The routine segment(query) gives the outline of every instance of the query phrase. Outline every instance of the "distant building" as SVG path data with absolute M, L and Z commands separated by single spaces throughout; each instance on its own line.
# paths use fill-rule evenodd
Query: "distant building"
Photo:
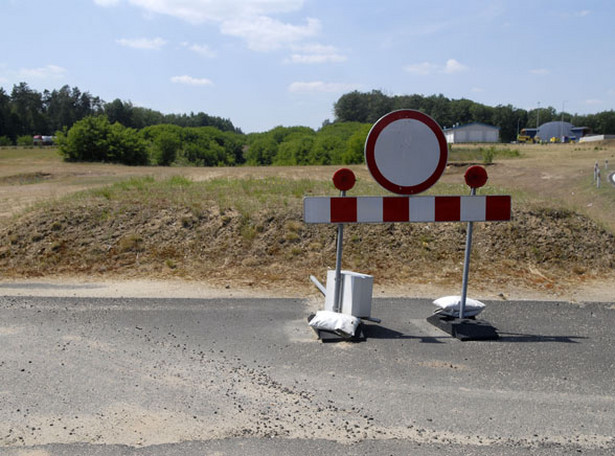
M 465 125 L 457 126 L 450 128 L 445 128 L 444 131 L 447 143 L 451 144 L 458 143 L 490 143 L 499 142 L 499 128 L 494 126 L 480 123 L 471 123 Z
M 591 131 L 589 127 L 577 127 L 568 122 L 560 121 L 552 121 L 541 125 L 537 128 L 525 128 L 521 130 L 517 140 L 520 142 L 540 142 L 544 143 L 551 142 L 577 142 Z
M 536 136 L 543 142 L 562 142 L 577 141 L 587 133 L 590 129 L 587 127 L 574 127 L 571 123 L 562 121 L 552 121 L 541 125 L 538 129 Z
M 579 141 L 580 142 L 591 142 L 607 140 L 611 139 L 615 139 L 615 135 L 606 135 L 602 134 L 604 135 L 587 135 L 582 137 Z

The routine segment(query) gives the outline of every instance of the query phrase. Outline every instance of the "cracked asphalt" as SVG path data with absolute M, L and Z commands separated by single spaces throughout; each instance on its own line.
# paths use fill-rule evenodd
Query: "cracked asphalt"
M 383 319 L 381 324 L 367 323 L 364 342 L 321 343 L 305 320 L 321 303 L 308 299 L 194 299 L 31 297 L 0 297 L 0 453 L 7 456 L 104 455 L 302 455 L 347 454 L 482 455 L 613 454 L 615 450 L 615 304 L 520 301 L 490 301 L 481 317 L 493 324 L 501 335 L 498 341 L 460 342 L 425 321 L 435 308 L 428 299 L 374 299 L 371 315 Z

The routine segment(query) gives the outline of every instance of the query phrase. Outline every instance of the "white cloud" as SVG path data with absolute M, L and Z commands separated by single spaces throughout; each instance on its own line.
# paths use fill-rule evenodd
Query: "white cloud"
M 63 77 L 66 73 L 66 69 L 62 67 L 55 65 L 50 64 L 43 67 L 26 69 L 20 69 L 17 75 L 21 78 L 28 79 L 57 79 Z
M 456 73 L 465 71 L 469 68 L 456 60 L 454 59 L 449 59 L 446 63 L 445 67 L 443 71 L 448 74 Z
M 359 89 L 362 85 L 353 83 L 329 83 L 321 81 L 315 81 L 311 82 L 295 82 L 291 83 L 288 89 L 289 91 L 294 93 L 305 92 L 322 92 L 333 93 Z
M 422 63 L 405 65 L 404 69 L 405 71 L 413 74 L 422 75 L 428 75 L 438 70 L 438 65 L 428 62 L 424 62 Z
M 594 106 L 603 104 L 603 100 L 597 99 L 587 99 L 583 102 L 587 105 Z
M 292 54 L 288 60 L 291 63 L 310 64 L 343 62 L 347 60 L 347 57 L 339 53 L 335 47 L 331 46 L 316 44 L 310 44 L 312 45 L 298 46 L 293 47 L 293 50 L 297 53 Z
M 172 16 L 192 23 L 221 22 L 233 20 L 239 17 L 251 17 L 281 13 L 286 13 L 300 10 L 303 6 L 305 0 L 129 0 L 131 4 L 140 7 L 149 12 Z
M 337 54 L 332 54 L 328 55 L 322 54 L 292 54 L 288 60 L 291 63 L 309 64 L 328 63 L 334 63 L 343 62 L 347 60 L 345 56 Z
M 216 56 L 216 52 L 207 45 L 191 44 L 185 42 L 181 45 L 186 47 L 193 52 L 203 57 L 212 58 Z
M 269 51 L 274 50 L 315 35 L 321 31 L 320 21 L 308 17 L 306 25 L 302 26 L 298 25 L 286 24 L 266 16 L 259 16 L 250 18 L 229 20 L 222 23 L 220 29 L 223 34 L 237 37 L 245 39 L 249 48 L 256 51 Z
M 589 10 L 582 10 L 577 12 L 574 14 L 578 17 L 585 17 L 591 14 L 591 11 Z
M 543 68 L 540 68 L 536 69 L 531 69 L 530 72 L 532 74 L 540 76 L 544 76 L 549 74 L 550 73 L 549 70 Z
M 94 0 L 94 3 L 98 4 L 100 6 L 106 7 L 110 6 L 114 6 L 118 4 L 120 0 Z
M 196 86 L 210 86 L 214 84 L 211 80 L 204 78 L 196 78 L 186 75 L 180 76 L 175 76 L 171 78 L 171 82 L 180 84 Z
M 307 37 L 311 37 L 319 33 L 321 28 L 319 19 L 307 18 L 305 25 L 298 25 L 282 22 L 273 18 L 275 14 L 294 12 L 301 10 L 305 0 L 126 0 L 131 4 L 142 9 L 146 14 L 158 14 L 170 16 L 194 24 L 212 23 L 218 25 L 222 34 L 237 37 L 245 40 L 250 49 L 258 51 L 268 51 L 286 47 Z M 100 5 L 109 6 L 120 2 L 116 0 L 93 0 Z
M 150 39 L 146 38 L 137 38 L 135 39 L 119 39 L 115 41 L 122 46 L 138 49 L 153 50 L 158 50 L 163 47 L 166 43 L 165 39 L 159 38 Z
M 468 70 L 468 67 L 462 64 L 455 59 L 448 59 L 445 65 L 428 62 L 424 62 L 416 64 L 409 64 L 404 66 L 404 70 L 409 73 L 423 76 L 435 73 L 441 73 L 452 74 Z

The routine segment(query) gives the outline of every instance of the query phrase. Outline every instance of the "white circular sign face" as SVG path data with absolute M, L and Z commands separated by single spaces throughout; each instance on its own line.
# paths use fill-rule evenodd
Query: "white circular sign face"
M 399 194 L 414 194 L 422 192 L 435 184 L 445 169 L 448 153 L 448 149 L 444 135 L 440 127 L 432 118 L 420 112 L 412 110 L 400 110 L 387 114 L 374 124 L 368 135 L 365 148 L 365 155 L 367 166 L 375 180 L 386 189 Z
M 377 138 L 375 148 L 376 152 L 374 157 L 376 165 L 384 177 L 388 180 L 404 187 L 419 185 L 428 179 L 436 170 L 439 160 L 439 154 L 434 154 L 433 150 L 438 150 L 438 144 L 436 136 L 431 131 L 427 125 L 414 119 L 401 119 L 385 127 Z

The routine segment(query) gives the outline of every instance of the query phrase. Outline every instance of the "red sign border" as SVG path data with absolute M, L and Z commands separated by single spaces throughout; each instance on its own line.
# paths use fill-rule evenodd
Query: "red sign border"
M 448 148 L 444 134 L 441 128 L 434 119 L 423 113 L 415 110 L 403 109 L 388 113 L 379 119 L 371 128 L 366 140 L 365 149 L 365 160 L 368 168 L 373 178 L 384 188 L 394 193 L 405 195 L 409 195 L 421 193 L 435 184 L 443 173 L 446 167 L 448 155 Z M 410 186 L 402 186 L 388 180 L 379 170 L 375 158 L 375 146 L 379 135 L 387 126 L 396 121 L 402 119 L 414 119 L 427 125 L 437 138 L 439 147 L 439 160 L 435 170 L 426 180 L 419 184 Z

